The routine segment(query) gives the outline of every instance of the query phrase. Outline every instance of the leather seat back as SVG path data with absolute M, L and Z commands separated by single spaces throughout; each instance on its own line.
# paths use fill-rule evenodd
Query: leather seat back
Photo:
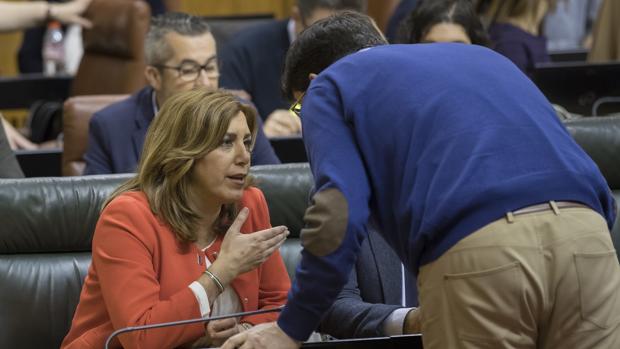
M 85 167 L 84 155 L 87 151 L 89 132 L 89 123 L 94 113 L 113 103 L 129 97 L 129 95 L 100 95 L 78 96 L 72 97 L 65 101 L 64 105 L 63 114 L 64 143 L 62 157 L 62 172 L 63 176 L 78 176 L 83 174 Z
M 607 117 L 589 117 L 570 120 L 565 121 L 564 123 L 571 134 L 576 141 L 596 163 L 607 182 L 616 200 L 616 204 L 620 204 L 620 116 L 609 116 Z M 620 260 L 620 219 L 616 219 L 615 225 L 612 230 L 612 237 Z M 617 210 L 617 214 L 620 214 L 620 210 Z
M 114 94 L 130 94 L 145 86 L 146 82 L 144 75 L 145 64 L 144 47 L 144 40 L 149 29 L 151 13 L 149 5 L 144 0 L 93 0 L 84 15 L 93 22 L 93 28 L 83 30 L 84 53 L 72 84 L 71 95 Z

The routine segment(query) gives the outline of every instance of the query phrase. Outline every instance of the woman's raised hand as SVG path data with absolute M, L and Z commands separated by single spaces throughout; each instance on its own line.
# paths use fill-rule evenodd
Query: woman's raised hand
M 223 283 L 228 283 L 238 275 L 249 271 L 257 267 L 262 263 L 278 248 L 282 245 L 289 233 L 288 229 L 284 226 L 280 226 L 267 229 L 248 234 L 241 233 L 240 230 L 249 215 L 249 208 L 243 208 L 239 213 L 225 235 L 218 257 L 210 269 L 215 272 Z

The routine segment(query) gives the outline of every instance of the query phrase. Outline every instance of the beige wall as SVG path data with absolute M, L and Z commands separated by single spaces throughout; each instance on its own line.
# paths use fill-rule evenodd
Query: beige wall
M 14 33 L 0 33 L 0 76 L 9 76 L 17 74 L 17 52 L 20 45 L 22 36 L 21 32 L 16 32 Z
M 255 14 L 272 14 L 277 18 L 286 18 L 290 13 L 290 9 L 296 0 L 204 0 L 182 0 L 177 2 L 176 6 L 171 3 L 170 7 L 178 7 L 179 11 L 206 16 L 223 16 L 232 15 Z
M 12 32 L 10 33 L 0 33 L 0 76 L 9 76 L 17 74 L 17 51 L 20 45 L 22 36 L 21 32 Z M 10 1 L 23 1 L 21 0 L 7 0 Z

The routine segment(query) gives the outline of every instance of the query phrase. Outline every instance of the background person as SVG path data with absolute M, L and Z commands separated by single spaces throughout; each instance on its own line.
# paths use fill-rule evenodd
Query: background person
M 290 282 L 278 248 L 289 234 L 284 226 L 270 228 L 267 204 L 261 190 L 250 186 L 250 153 L 257 127 L 255 112 L 227 92 L 211 92 L 203 88 L 174 95 L 162 107 L 161 114 L 149 129 L 137 175 L 117 189 L 104 205 L 93 237 L 92 260 L 70 331 L 62 343 L 62 348 L 101 348 L 109 335 L 115 330 L 126 327 L 277 307 L 285 303 Z M 217 346 L 225 339 L 256 324 L 274 320 L 277 314 L 270 313 L 234 319 L 211 321 L 207 326 L 199 324 L 132 333 L 119 336 L 114 345 L 127 348 L 174 347 L 190 344 Z
M 323 317 L 318 331 L 338 338 L 352 338 L 392 336 L 420 332 L 417 308 L 418 301 L 415 275 L 403 266 L 400 260 L 393 250 L 375 228 L 369 227 L 367 239 L 362 243 L 353 269 L 347 282 L 333 304 Z
M 547 40 L 547 47 L 549 51 L 576 50 L 585 49 L 590 50 L 592 43 L 592 36 L 591 32 L 598 13 L 602 0 L 557 0 L 556 6 L 553 10 L 548 12 L 544 19 L 543 26 L 544 35 Z
M 556 0 L 481 0 L 479 6 L 480 12 L 490 24 L 488 31 L 495 50 L 508 58 L 528 75 L 532 75 L 535 64 L 549 62 L 550 58 L 547 49 L 547 41 L 540 31 L 542 21 L 549 10 L 554 9 Z
M 444 42 L 457 42 L 485 46 L 489 46 L 490 43 L 488 35 L 474 9 L 471 0 L 421 0 L 411 13 L 407 17 L 400 29 L 400 34 L 399 43 L 421 43 Z
M 299 135 L 301 128 L 301 123 L 297 117 L 288 111 L 289 101 L 282 97 L 280 79 L 286 53 L 290 45 L 301 31 L 315 22 L 332 14 L 346 9 L 366 12 L 366 0 L 297 0 L 291 11 L 291 18 L 287 20 L 277 21 L 259 25 L 247 29 L 238 34 L 227 45 L 221 56 L 222 66 L 222 71 L 220 83 L 223 88 L 244 91 L 251 96 L 251 100 L 258 110 L 259 114 L 265 121 L 264 130 L 267 137 Z
M 145 75 L 149 85 L 126 99 L 111 105 L 95 113 L 90 121 L 87 151 L 84 156 L 86 164 L 84 175 L 134 172 L 140 158 L 145 137 L 148 127 L 156 118 L 160 106 L 177 93 L 197 87 L 203 87 L 213 91 L 218 89 L 219 70 L 216 43 L 205 18 L 181 13 L 173 13 L 169 12 L 153 18 L 144 43 L 146 62 Z M 273 164 L 280 162 L 261 128 L 262 122 L 257 118 L 258 129 L 252 156 L 252 165 Z

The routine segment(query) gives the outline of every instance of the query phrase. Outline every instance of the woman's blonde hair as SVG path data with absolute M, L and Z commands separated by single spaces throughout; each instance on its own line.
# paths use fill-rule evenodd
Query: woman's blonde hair
M 490 21 L 496 21 L 503 22 L 510 18 L 528 16 L 536 14 L 542 1 L 546 1 L 549 10 L 553 10 L 555 8 L 557 0 L 478 0 L 478 12 Z
M 152 211 L 170 226 L 179 241 L 185 242 L 196 241 L 196 233 L 201 215 L 190 206 L 191 188 L 191 175 L 195 162 L 220 145 L 232 119 L 240 113 L 244 114 L 254 141 L 257 131 L 256 114 L 253 108 L 242 103 L 230 93 L 220 91 L 210 92 L 206 89 L 201 88 L 176 94 L 166 101 L 148 129 L 136 176 L 116 189 L 106 201 L 104 207 L 116 197 L 128 191 L 141 191 L 145 193 Z M 236 204 L 230 204 L 223 207 L 212 228 L 218 234 L 224 234 L 237 213 Z M 247 176 L 246 186 L 252 178 Z

